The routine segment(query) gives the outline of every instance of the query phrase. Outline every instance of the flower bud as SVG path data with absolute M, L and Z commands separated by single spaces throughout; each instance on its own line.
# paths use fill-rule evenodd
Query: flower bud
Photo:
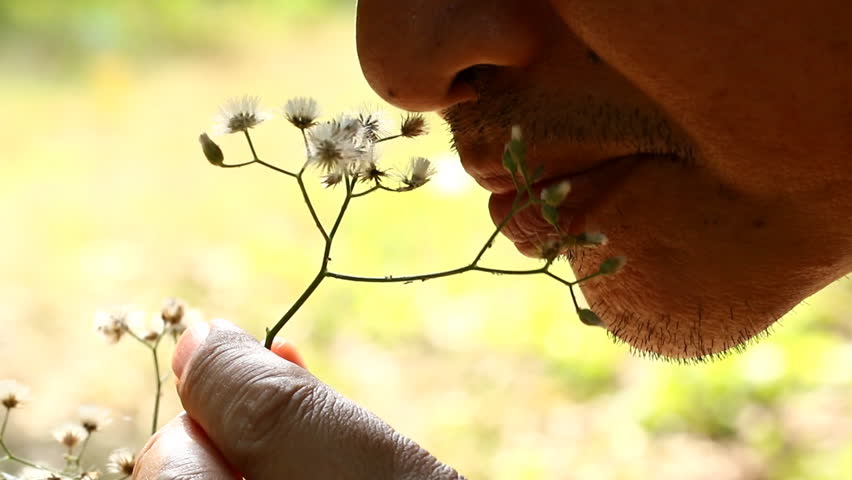
M 199 137 L 199 141 L 201 144 L 204 155 L 210 163 L 216 166 L 221 166 L 224 162 L 224 158 L 222 150 L 216 143 L 212 141 L 206 133 L 202 133 Z
M 571 184 L 569 180 L 564 180 L 541 191 L 541 200 L 547 205 L 554 207 L 560 206 L 571 191 Z
M 579 309 L 577 313 L 581 322 L 587 325 L 591 326 L 604 327 L 604 323 L 596 313 L 589 309 Z
M 622 256 L 617 256 L 609 258 L 602 262 L 599 268 L 599 273 L 606 275 L 612 274 L 616 273 L 623 268 L 627 261 L 626 257 Z
M 559 213 L 557 208 L 546 203 L 541 204 L 541 212 L 544 219 L 554 227 L 559 228 Z

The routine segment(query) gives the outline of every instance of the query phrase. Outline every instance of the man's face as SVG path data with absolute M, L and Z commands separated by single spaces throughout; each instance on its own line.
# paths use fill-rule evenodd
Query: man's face
M 512 124 L 521 126 L 529 148 L 529 163 L 544 166 L 546 181 L 569 177 L 576 189 L 562 209 L 563 227 L 573 232 L 598 230 L 609 236 L 609 245 L 581 253 L 572 264 L 578 276 L 594 272 L 605 257 L 625 254 L 630 262 L 618 275 L 584 284 L 583 292 L 610 332 L 639 350 L 685 359 L 727 351 L 760 333 L 806 297 L 852 270 L 852 5 L 847 0 L 750 2 L 681 0 L 359 0 L 357 45 L 364 73 L 376 92 L 391 103 L 413 110 L 439 110 L 450 125 L 465 169 L 493 194 L 490 204 L 492 218 L 505 216 L 512 197 L 512 183 L 500 160 Z M 522 252 L 533 255 L 552 230 L 531 211 L 520 215 L 506 232 Z

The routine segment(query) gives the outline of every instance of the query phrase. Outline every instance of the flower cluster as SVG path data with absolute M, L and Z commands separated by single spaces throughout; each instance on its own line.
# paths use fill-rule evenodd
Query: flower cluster
M 56 442 L 63 447 L 64 468 L 57 469 L 22 458 L 11 452 L 5 439 L 6 430 L 12 410 L 20 408 L 28 398 L 29 388 L 13 380 L 0 380 L 0 398 L 5 409 L 5 413 L 0 431 L 0 461 L 10 461 L 25 466 L 16 477 L 2 472 L 0 478 L 7 480 L 96 480 L 102 477 L 101 471 L 91 469 L 88 464 L 83 463 L 83 459 L 93 434 L 100 432 L 111 423 L 111 417 L 107 410 L 94 406 L 80 406 L 78 421 L 69 422 L 53 431 L 52 435 Z M 116 478 L 127 479 L 132 475 L 135 464 L 135 454 L 128 449 L 121 448 L 113 452 L 106 463 L 106 471 L 120 476 Z
M 303 133 L 306 149 L 306 160 L 304 167 L 312 167 L 321 172 L 320 180 L 323 186 L 331 187 L 346 181 L 371 183 L 384 189 L 399 191 L 409 191 L 426 184 L 435 172 L 429 160 L 421 157 L 412 158 L 404 172 L 391 172 L 378 166 L 377 144 L 398 138 L 414 138 L 427 133 L 426 119 L 419 113 L 409 113 L 403 117 L 396 133 L 385 136 L 386 127 L 382 115 L 376 112 L 352 114 L 342 114 L 325 121 L 319 121 L 320 109 L 315 99 L 304 97 L 297 97 L 287 101 L 281 109 L 284 118 Z M 214 131 L 218 133 L 233 133 L 242 132 L 250 142 L 254 159 L 244 164 L 225 165 L 222 149 L 206 134 L 201 134 L 199 138 L 203 153 L 211 164 L 222 167 L 231 167 L 257 163 L 268 165 L 257 157 L 248 131 L 272 116 L 259 111 L 259 98 L 246 96 L 231 99 L 221 108 Z M 399 186 L 395 188 L 385 187 L 382 182 L 389 177 L 399 180 Z
M 111 344 L 119 343 L 125 335 L 150 343 L 156 343 L 165 335 L 171 335 L 175 340 L 188 328 L 186 323 L 188 310 L 186 303 L 178 299 L 170 298 L 165 303 L 161 310 L 156 316 L 152 325 L 145 321 L 145 314 L 142 312 L 121 308 L 110 311 L 100 311 L 95 314 L 95 327 L 105 341 Z

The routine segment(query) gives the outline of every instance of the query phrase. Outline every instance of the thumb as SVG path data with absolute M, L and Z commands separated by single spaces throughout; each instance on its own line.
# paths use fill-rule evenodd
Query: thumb
M 173 363 L 174 371 L 179 380 L 178 393 L 189 416 L 198 423 L 225 458 L 247 479 L 271 478 L 304 479 L 460 478 L 452 469 L 443 465 L 416 444 L 400 435 L 380 419 L 343 397 L 302 368 L 264 348 L 252 337 L 232 324 L 222 321 L 213 321 L 210 326 L 200 325 L 187 332 L 179 343 Z

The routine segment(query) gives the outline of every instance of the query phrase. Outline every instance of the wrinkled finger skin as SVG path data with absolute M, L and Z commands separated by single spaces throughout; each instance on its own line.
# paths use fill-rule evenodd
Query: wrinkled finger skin
M 197 480 L 233 480 L 243 478 L 233 472 L 225 460 L 212 444 L 202 429 L 186 415 L 182 414 L 167 424 L 150 439 L 139 455 L 133 476 L 134 480 L 192 479 Z
M 260 345 L 255 339 L 231 324 L 219 322 L 213 325 L 205 339 L 198 344 L 180 378 L 178 392 L 187 413 L 165 428 L 152 439 L 140 461 L 135 478 L 145 479 L 178 478 L 169 475 L 195 475 L 186 478 L 241 478 L 231 472 L 239 472 L 248 480 L 277 478 L 296 479 L 455 479 L 462 478 L 451 468 L 444 465 L 415 443 L 399 434 L 376 416 L 343 397 L 300 366 L 283 359 Z

